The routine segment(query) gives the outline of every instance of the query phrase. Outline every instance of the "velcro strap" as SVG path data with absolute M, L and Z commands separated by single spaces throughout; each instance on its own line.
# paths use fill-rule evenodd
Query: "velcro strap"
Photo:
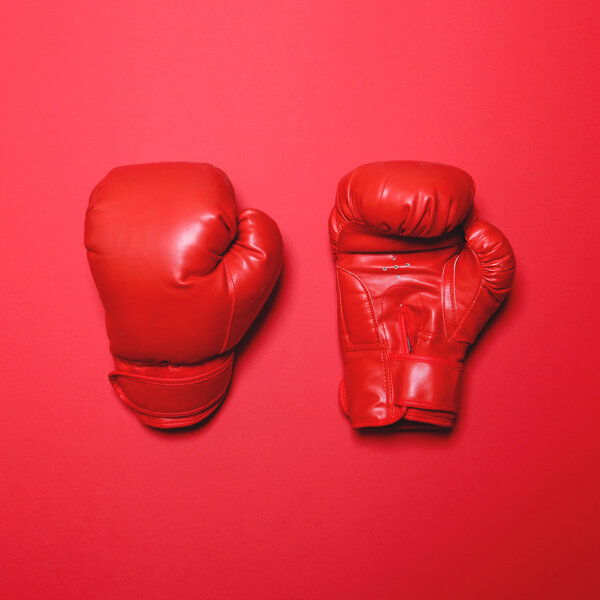
M 177 377 L 168 371 L 168 367 L 162 367 L 170 377 L 158 377 L 154 375 L 159 368 L 152 368 L 153 375 L 146 374 L 144 366 L 127 365 L 125 371 L 123 362 L 119 361 L 118 365 L 119 369 L 109 373 L 109 379 L 119 398 L 126 404 L 139 413 L 154 417 L 184 417 L 205 411 L 222 399 L 226 392 L 231 378 L 233 362 L 233 353 L 216 358 L 203 364 L 186 367 L 178 367 Z
M 391 356 L 394 391 L 394 404 L 401 407 L 415 408 L 456 414 L 459 408 L 458 403 L 457 390 L 462 370 L 462 364 L 407 354 Z

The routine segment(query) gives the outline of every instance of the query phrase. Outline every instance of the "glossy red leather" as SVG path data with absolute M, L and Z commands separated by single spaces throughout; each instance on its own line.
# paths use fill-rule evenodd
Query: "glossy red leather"
M 271 292 L 282 267 L 282 239 L 276 223 L 262 212 L 252 209 L 237 212 L 232 185 L 224 172 L 209 164 L 179 163 L 158 163 L 115 168 L 96 186 L 91 195 L 85 221 L 85 245 L 91 270 L 105 308 L 107 330 L 116 369 L 108 376 L 118 396 L 135 411 L 144 424 L 160 428 L 182 427 L 199 422 L 215 411 L 224 399 L 232 374 L 234 348 L 256 316 Z
M 452 426 L 459 408 L 458 392 L 465 354 L 479 332 L 507 295 L 513 283 L 515 260 L 510 244 L 497 228 L 477 219 L 473 202 L 475 186 L 468 173 L 454 167 L 424 162 L 399 161 L 369 164 L 359 167 L 341 179 L 329 223 L 330 239 L 336 258 L 339 336 L 344 365 L 344 379 L 340 387 L 340 401 L 354 428 L 390 426 L 409 428 Z

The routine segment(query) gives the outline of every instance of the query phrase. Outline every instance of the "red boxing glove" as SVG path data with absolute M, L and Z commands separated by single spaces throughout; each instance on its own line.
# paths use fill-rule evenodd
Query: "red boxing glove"
M 85 245 L 91 270 L 105 308 L 107 330 L 116 367 L 109 378 L 118 396 L 137 413 L 144 424 L 160 428 L 183 427 L 199 422 L 216 410 L 224 398 L 232 375 L 233 349 L 257 315 L 273 288 L 282 267 L 282 239 L 276 223 L 264 213 L 251 209 L 237 212 L 232 185 L 224 172 L 208 164 L 160 163 L 120 167 L 112 170 L 92 191 L 85 224 Z
M 452 426 L 458 410 L 457 390 L 466 350 L 509 292 L 513 282 L 515 261 L 510 244 L 499 229 L 473 217 L 474 183 L 469 175 L 458 168 L 430 163 L 401 161 L 369 164 L 356 169 L 341 179 L 329 224 L 331 242 L 335 254 L 337 270 L 339 335 L 344 365 L 344 379 L 340 388 L 340 401 L 354 428 L 394 425 L 405 427 Z

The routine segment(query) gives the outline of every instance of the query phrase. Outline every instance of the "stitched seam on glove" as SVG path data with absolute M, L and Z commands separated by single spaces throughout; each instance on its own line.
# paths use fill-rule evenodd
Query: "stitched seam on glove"
M 434 411 L 438 410 L 443 412 L 456 413 L 459 407 L 458 404 L 459 403 L 453 404 L 434 402 L 425 402 L 412 401 L 408 402 L 403 402 L 398 404 L 398 406 L 409 407 L 421 408 Z
M 220 351 L 221 353 L 224 352 L 227 347 L 228 342 L 234 317 L 236 300 L 235 299 L 236 293 L 234 280 L 227 262 L 225 254 L 222 259 L 226 272 L 227 280 L 230 285 L 231 291 L 231 297 L 232 305 L 231 312 L 228 324 L 226 329 L 223 346 Z
M 481 294 L 482 290 L 486 289 L 484 283 L 482 281 L 478 290 L 474 298 L 457 326 L 455 331 L 453 335 L 450 339 L 451 342 L 457 340 L 460 329 L 463 324 L 469 315 L 472 309 L 477 302 Z
M 350 339 L 347 328 L 345 319 L 343 306 L 339 278 L 339 271 L 340 267 L 336 264 L 336 280 L 338 296 L 338 302 L 340 319 L 343 331 L 346 339 L 348 343 L 350 343 Z
M 202 374 L 198 376 L 178 379 L 177 380 L 153 377 L 145 377 L 118 371 L 111 372 L 108 377 L 111 382 L 118 377 L 124 377 L 132 381 L 149 385 L 166 386 L 181 386 L 192 385 L 213 379 L 230 368 L 233 355 L 232 354 L 222 366 L 215 370 L 206 374 Z
M 410 361 L 419 363 L 438 364 L 462 372 L 464 368 L 462 364 L 431 357 L 433 358 L 409 354 L 400 354 L 394 353 L 389 355 L 391 361 Z
M 369 299 L 369 308 L 371 315 L 372 319 L 371 326 L 378 342 L 382 342 L 379 333 L 379 324 L 377 320 L 374 308 L 374 303 L 371 295 L 366 285 L 362 279 L 357 275 L 346 269 L 338 266 L 339 270 L 344 272 L 353 277 L 357 280 L 367 295 Z
M 476 252 L 467 246 L 468 250 L 473 254 L 479 266 L 480 270 L 480 283 L 479 287 L 476 292 L 473 299 L 460 321 L 457 325 L 455 330 L 452 336 L 451 335 L 450 341 L 453 341 L 457 339 L 461 327 L 469 315 L 475 305 L 481 294 L 482 289 L 487 289 L 485 286 L 484 272 L 484 268 Z
M 385 349 L 384 345 L 380 343 L 375 344 L 357 344 L 349 346 L 343 346 L 341 350 L 348 352 L 371 351 L 381 351 Z

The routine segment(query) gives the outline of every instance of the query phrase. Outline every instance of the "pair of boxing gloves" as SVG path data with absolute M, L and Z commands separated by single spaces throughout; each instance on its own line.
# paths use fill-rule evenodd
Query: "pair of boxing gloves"
M 106 322 L 115 368 L 108 377 L 119 398 L 135 411 L 144 424 L 159 428 L 177 428 L 199 423 L 215 411 L 225 398 L 232 375 L 235 348 L 269 296 L 282 269 L 282 237 L 274 220 L 256 209 L 236 210 L 232 185 L 224 172 L 209 164 L 160 163 L 114 168 L 93 190 L 86 215 L 85 242 L 89 263 L 106 312 Z M 508 241 L 497 228 L 476 218 L 473 179 L 459 168 L 433 163 L 401 161 L 367 164 L 342 177 L 328 225 L 337 271 L 339 337 L 345 373 L 339 392 L 341 406 L 355 428 L 391 426 L 406 428 L 452 427 L 459 408 L 459 386 L 466 351 L 511 289 L 516 261 Z

